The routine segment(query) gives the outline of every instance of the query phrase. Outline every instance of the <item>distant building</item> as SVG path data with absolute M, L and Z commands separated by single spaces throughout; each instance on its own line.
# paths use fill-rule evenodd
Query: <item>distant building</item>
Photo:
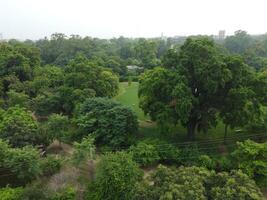
M 220 30 L 218 35 L 218 39 L 221 40 L 225 39 L 225 30 Z
M 0 40 L 3 40 L 3 35 L 4 34 L 0 33 Z
M 144 68 L 142 67 L 141 67 L 134 65 L 130 65 L 126 66 L 127 69 L 131 71 L 132 70 L 136 70 L 140 69 L 140 70 Z

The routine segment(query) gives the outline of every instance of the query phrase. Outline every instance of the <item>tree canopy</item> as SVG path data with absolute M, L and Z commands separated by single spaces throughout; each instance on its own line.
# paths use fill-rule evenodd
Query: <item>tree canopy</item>
M 141 77 L 139 90 L 140 106 L 146 114 L 150 115 L 152 119 L 159 122 L 166 121 L 177 123 L 181 122 L 187 129 L 189 138 L 193 138 L 195 134 L 195 130 L 202 131 L 207 131 L 211 126 L 216 126 L 219 113 L 228 125 L 235 126 L 246 123 L 260 113 L 261 105 L 261 98 L 266 92 L 266 86 L 263 92 L 258 90 L 255 83 L 266 85 L 266 82 L 258 79 L 254 71 L 242 61 L 240 57 L 224 55 L 217 49 L 215 43 L 211 39 L 203 37 L 198 38 L 188 38 L 174 59 L 174 53 L 170 54 L 169 68 L 155 68 L 144 73 Z M 232 109 L 231 105 L 237 105 L 231 113 L 226 109 Z M 165 57 L 165 63 L 167 63 L 168 57 Z M 243 120 L 238 120 L 238 117 L 243 117 Z

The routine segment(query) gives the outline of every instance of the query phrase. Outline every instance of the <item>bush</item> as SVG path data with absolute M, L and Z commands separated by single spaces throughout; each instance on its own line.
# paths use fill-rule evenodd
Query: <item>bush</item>
M 207 155 L 201 155 L 200 157 L 199 155 L 198 162 L 198 166 L 203 167 L 204 167 L 211 170 L 211 169 L 215 169 L 216 168 L 216 164 L 214 160 L 212 159 Z
M 58 172 L 60 169 L 62 165 L 62 160 L 52 155 L 48 155 L 47 157 L 42 159 L 41 162 L 42 175 L 46 176 L 50 176 Z
M 133 159 L 137 162 L 143 166 L 154 164 L 158 162 L 171 164 L 172 163 L 178 163 L 179 161 L 179 157 L 180 151 L 174 146 L 164 141 L 161 141 L 157 139 L 153 139 L 153 140 L 148 139 L 141 142 L 140 142 L 135 146 L 133 146 L 129 149 L 133 155 Z
M 61 191 L 56 193 L 52 198 L 49 199 L 51 200 L 75 200 L 76 198 L 75 199 L 76 195 L 76 192 L 74 188 L 70 186 L 67 187 Z
M 160 162 L 163 163 L 177 163 L 179 162 L 179 158 L 180 152 L 178 148 L 167 142 L 156 139 L 152 139 L 154 140 L 146 140 L 145 142 L 154 146 L 155 146 L 160 158 Z
M 69 127 L 70 122 L 69 121 L 68 117 L 60 114 L 53 114 L 49 116 L 47 123 L 47 129 L 49 138 L 53 141 L 55 139 L 59 140 L 60 142 L 63 141 L 64 141 L 64 139 L 67 134 Z
M 226 156 L 223 156 L 218 159 L 216 159 L 217 164 L 216 169 L 218 171 L 229 171 L 233 169 L 234 169 L 233 163 L 232 162 L 230 158 Z
M 23 108 L 21 108 L 17 106 L 13 107 L 10 107 L 8 110 L 1 114 L 2 121 L 1 119 L 0 124 L 0 138 L 7 140 L 8 140 L 12 147 L 20 147 L 28 145 L 35 145 L 40 144 L 42 143 L 40 135 L 38 135 L 37 128 L 37 121 L 33 119 L 32 115 L 27 111 Z
M 16 188 L 4 187 L 6 188 L 0 188 L 0 196 L 1 200 L 21 200 L 22 195 L 23 191 L 24 190 L 20 187 Z
M 129 138 L 136 133 L 138 126 L 137 117 L 132 110 L 128 107 L 124 106 L 117 102 L 110 99 L 104 98 L 92 98 L 86 100 L 80 107 L 78 113 L 76 122 L 80 130 L 80 139 L 90 134 L 94 134 L 96 141 L 96 143 L 113 147 L 120 147 L 128 146 L 130 142 Z
M 186 147 L 182 147 L 181 149 L 179 161 L 180 164 L 185 166 L 189 166 L 196 165 L 198 163 L 198 159 L 201 154 L 198 149 L 198 146 L 194 144 L 192 145 L 187 145 Z
M 101 200 L 105 199 L 106 200 L 114 200 L 119 199 L 128 200 L 133 199 L 133 196 L 136 190 L 137 184 L 142 178 L 142 171 L 138 167 L 136 163 L 132 160 L 132 156 L 125 152 L 120 152 L 116 153 L 109 153 L 103 156 L 97 167 L 96 178 L 94 182 L 89 185 L 87 194 L 85 199 Z
M 267 184 L 267 142 L 263 143 L 257 143 L 253 141 L 249 140 L 246 141 L 237 143 L 237 149 L 231 154 L 236 168 L 240 169 L 251 177 L 255 179 L 255 180 L 259 185 L 266 186 Z
M 219 173 L 211 178 L 210 183 L 210 188 L 212 188 L 208 191 L 210 199 L 219 200 L 242 200 L 246 199 L 253 200 L 260 200 L 264 199 L 262 194 L 259 188 L 255 183 L 254 180 L 251 179 L 241 171 L 239 171 L 234 170 L 229 173 L 225 172 Z
M 156 148 L 154 145 L 145 143 L 146 142 L 139 142 L 136 146 L 132 146 L 129 150 L 133 157 L 133 160 L 138 163 L 142 166 L 152 165 L 153 164 L 157 163 L 160 159 L 160 157 Z
M 40 157 L 38 150 L 30 146 L 25 146 L 27 147 L 19 148 L 10 148 L 3 163 L 4 167 L 5 168 L 9 169 L 11 173 L 15 175 L 18 180 L 21 184 L 25 184 L 35 179 L 39 175 L 41 174 Z
M 217 200 L 242 200 L 246 199 L 253 200 L 259 200 L 263 199 L 263 196 L 255 182 L 246 175 L 240 171 L 236 171 L 216 173 L 205 168 L 193 166 L 194 167 L 188 167 L 170 168 L 163 166 L 159 166 L 153 174 L 148 177 L 148 180 L 154 184 L 147 184 L 141 181 L 139 188 L 136 192 L 135 196 L 145 200 L 152 199 L 172 200 L 170 199 L 189 200 L 195 199 L 202 200 L 212 199 Z
M 89 159 L 93 159 L 95 155 L 95 151 L 94 138 L 90 136 L 86 136 L 88 137 L 83 138 L 81 142 L 80 143 L 76 142 L 75 142 L 73 146 L 74 148 L 73 156 L 73 160 L 74 164 L 79 165 L 81 162 L 86 161 Z
M 34 182 L 34 184 L 27 185 L 24 190 L 22 195 L 22 199 L 20 200 L 48 200 L 50 199 L 46 196 L 50 195 L 44 190 L 43 185 L 39 182 Z

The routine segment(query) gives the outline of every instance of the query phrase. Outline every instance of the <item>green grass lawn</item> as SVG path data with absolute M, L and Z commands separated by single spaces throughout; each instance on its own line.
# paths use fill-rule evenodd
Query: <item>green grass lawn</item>
M 143 121 L 149 119 L 149 117 L 144 115 L 144 112 L 139 108 L 138 89 L 138 82 L 132 82 L 131 86 L 130 84 L 129 86 L 127 82 L 121 82 L 120 85 L 120 90 L 118 96 L 115 97 L 115 99 L 124 105 L 131 107 L 137 115 L 139 120 Z
M 138 82 L 134 82 L 130 85 L 126 82 L 122 82 L 120 85 L 120 91 L 118 95 L 114 98 L 124 105 L 131 107 L 137 115 L 139 120 L 139 132 L 137 137 L 141 140 L 142 139 L 152 138 L 157 138 L 163 140 L 173 143 L 179 143 L 187 141 L 186 133 L 186 129 L 179 124 L 175 126 L 174 125 L 170 125 L 164 128 L 160 128 L 155 122 L 151 122 L 148 116 L 145 116 L 143 111 L 139 108 L 138 89 Z M 224 124 L 221 122 L 219 122 L 216 128 L 210 129 L 207 133 L 201 132 L 196 134 L 196 141 L 200 143 L 211 140 L 221 140 L 224 136 Z M 247 135 L 251 135 L 251 133 L 238 133 L 233 130 L 228 129 L 228 137 L 230 138 L 235 137 L 237 141 L 241 135 L 243 139 Z

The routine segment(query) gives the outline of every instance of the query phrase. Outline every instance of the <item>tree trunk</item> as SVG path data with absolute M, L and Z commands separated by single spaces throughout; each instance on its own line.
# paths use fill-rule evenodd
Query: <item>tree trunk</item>
M 228 125 L 226 123 L 225 125 L 224 138 L 224 144 L 226 144 L 226 140 L 227 136 Z
M 189 140 L 194 140 L 195 138 L 195 134 L 196 124 L 198 124 L 194 121 L 190 121 L 189 123 L 188 121 L 187 128 L 187 136 Z

